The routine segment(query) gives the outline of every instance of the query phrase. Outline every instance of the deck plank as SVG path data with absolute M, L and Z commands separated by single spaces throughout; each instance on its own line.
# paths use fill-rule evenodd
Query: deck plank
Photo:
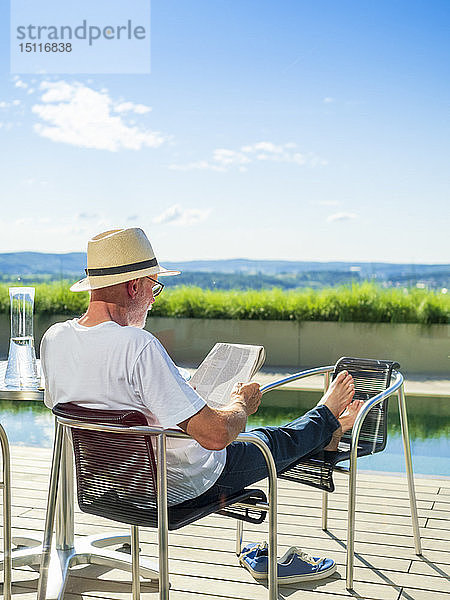
M 340 473 L 336 477 L 336 492 L 329 497 L 329 532 L 321 531 L 321 494 L 316 490 L 286 481 L 279 481 L 279 555 L 290 545 L 302 546 L 314 555 L 329 555 L 335 559 L 338 567 L 335 575 L 323 581 L 280 587 L 280 598 L 292 600 L 344 600 L 352 597 L 373 600 L 450 600 L 448 577 L 450 570 L 450 480 L 439 478 L 416 478 L 416 488 L 424 556 L 418 557 L 414 553 L 408 496 L 405 477 L 359 472 L 358 476 L 358 488 L 356 526 L 355 589 L 351 595 L 345 588 L 345 551 L 348 478 Z M 267 587 L 254 581 L 250 574 L 239 566 L 234 550 L 235 521 L 213 515 L 201 521 L 170 534 L 171 599 L 176 600 L 259 600 L 267 597 Z M 20 447 L 12 447 L 13 479 L 13 535 L 42 535 L 44 521 L 51 453 L 49 449 Z M 130 576 L 118 571 L 105 571 L 90 565 L 71 577 L 65 600 L 127 600 L 131 598 Z M 127 531 L 127 526 L 82 513 L 75 507 L 76 535 L 87 535 L 100 532 Z M 36 597 L 37 573 L 29 568 L 14 569 L 14 600 L 27 600 Z M 141 534 L 142 556 L 155 558 L 157 554 L 157 539 L 155 530 L 142 529 Z M 267 523 L 260 526 L 245 525 L 244 540 L 261 541 L 267 536 Z M 142 586 L 142 600 L 158 600 L 157 586 L 147 583 Z

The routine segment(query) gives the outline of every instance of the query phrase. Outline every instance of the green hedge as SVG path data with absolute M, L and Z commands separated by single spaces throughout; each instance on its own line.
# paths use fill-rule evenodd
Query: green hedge
M 166 289 L 153 306 L 152 315 L 166 317 L 309 321 L 385 322 L 390 323 L 449 323 L 450 307 L 450 297 L 445 294 L 418 289 L 382 289 L 372 284 L 366 284 L 319 290 L 306 290 L 284 291 L 277 289 L 258 291 L 211 291 L 193 287 L 178 287 Z M 36 313 L 47 314 L 69 314 L 74 315 L 83 313 L 88 303 L 88 293 L 70 293 L 67 282 L 36 285 Z M 0 284 L 0 312 L 9 312 L 8 286 Z
M 59 314 L 78 315 L 83 313 L 86 309 L 89 299 L 89 295 L 87 292 L 81 293 L 74 293 L 69 290 L 70 282 L 63 281 L 52 283 L 41 283 L 34 285 L 35 289 L 35 314 Z M 9 286 L 5 284 L 0 284 L 0 313 L 9 312 L 9 294 L 8 290 Z

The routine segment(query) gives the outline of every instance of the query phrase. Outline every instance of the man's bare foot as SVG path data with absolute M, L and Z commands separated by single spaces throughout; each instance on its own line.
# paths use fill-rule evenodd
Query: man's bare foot
M 355 400 L 350 403 L 344 412 L 340 415 L 338 419 L 340 423 L 343 433 L 351 429 L 356 419 L 358 413 L 360 409 L 364 403 L 362 400 Z
M 342 428 L 340 425 L 333 433 L 330 441 L 327 446 L 323 447 L 325 451 L 332 451 L 336 452 L 338 450 L 338 446 L 343 434 Z
M 350 403 L 355 392 L 353 378 L 347 371 L 341 371 L 333 381 L 327 391 L 317 405 L 325 404 L 335 417 L 339 417 Z
M 339 443 L 344 433 L 351 429 L 356 419 L 358 413 L 364 402 L 361 400 L 355 400 L 350 403 L 342 414 L 338 418 L 340 425 L 332 434 L 332 438 L 329 443 L 324 449 L 327 451 L 337 451 Z

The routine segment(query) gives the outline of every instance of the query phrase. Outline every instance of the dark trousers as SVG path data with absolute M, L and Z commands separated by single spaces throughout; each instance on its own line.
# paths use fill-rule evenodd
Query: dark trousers
M 269 447 L 275 462 L 277 472 L 281 472 L 297 460 L 320 450 L 330 442 L 333 433 L 339 426 L 339 422 L 324 404 L 309 411 L 304 415 L 281 427 L 270 426 L 253 429 L 251 433 L 261 438 Z M 227 454 L 226 463 L 222 472 L 215 484 L 200 496 L 191 500 L 184 502 L 182 506 L 197 506 L 215 501 L 224 495 L 228 496 L 267 477 L 268 473 L 265 459 L 257 446 L 249 442 L 234 441 L 227 448 Z

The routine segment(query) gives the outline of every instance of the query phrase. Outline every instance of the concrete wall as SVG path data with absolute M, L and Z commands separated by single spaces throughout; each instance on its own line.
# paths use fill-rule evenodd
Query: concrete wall
M 450 325 L 436 325 L 356 323 L 267 321 L 184 319 L 149 317 L 146 328 L 161 340 L 174 360 L 183 363 L 198 364 L 217 341 L 260 344 L 266 348 L 266 366 L 275 367 L 279 366 L 296 368 L 332 364 L 341 356 L 346 355 L 374 358 L 396 359 L 405 373 L 424 373 L 448 376 L 450 372 Z M 55 315 L 51 317 L 35 316 L 35 340 L 38 349 L 43 332 L 54 322 L 67 320 L 68 316 Z M 0 315 L 0 358 L 7 358 L 10 332 L 9 315 Z
M 192 319 L 148 318 L 147 329 L 153 332 L 163 343 L 175 361 L 198 364 L 216 341 L 226 341 L 234 343 L 251 343 L 264 345 L 267 355 L 265 366 L 310 367 L 335 363 L 341 355 L 397 360 L 405 373 L 421 373 L 450 374 L 450 325 L 425 326 L 413 324 L 310 322 L 214 320 Z
M 199 363 L 215 343 L 219 341 L 264 345 L 267 355 L 266 364 L 277 365 L 285 365 L 298 364 L 299 356 L 298 327 L 294 324 L 282 321 L 254 321 L 244 320 L 151 318 L 147 320 L 146 328 L 159 338 L 174 360 L 187 363 Z

